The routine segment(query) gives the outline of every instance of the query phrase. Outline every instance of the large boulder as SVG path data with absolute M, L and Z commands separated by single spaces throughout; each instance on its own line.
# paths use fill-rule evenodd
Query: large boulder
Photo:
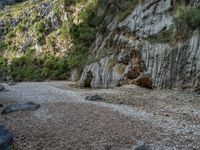
M 141 73 L 141 75 L 137 78 L 134 80 L 133 79 L 133 84 L 143 87 L 148 88 L 152 88 L 153 83 L 149 75 L 147 74 Z
M 6 128 L 1 124 L 0 125 L 0 150 L 9 150 L 13 143 L 13 137 L 9 130 Z
M 26 103 L 18 103 L 9 105 L 4 108 L 1 114 L 3 115 L 6 114 L 13 112 L 19 111 L 30 110 L 35 110 L 41 107 L 40 106 L 40 105 L 33 102 L 28 102 Z
M 150 148 L 147 144 L 142 141 L 138 141 L 138 143 L 135 143 L 137 144 L 133 146 L 132 150 L 150 150 Z

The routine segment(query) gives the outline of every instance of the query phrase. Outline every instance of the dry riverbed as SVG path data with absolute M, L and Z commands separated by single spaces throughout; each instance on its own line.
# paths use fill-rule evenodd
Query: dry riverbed
M 90 150 L 131 150 L 134 144 L 139 141 L 143 141 L 151 146 L 152 150 L 171 150 L 175 149 L 186 150 L 200 149 L 200 96 L 195 94 L 191 94 L 174 91 L 149 90 L 134 86 L 127 86 L 111 89 L 78 89 L 75 83 L 63 82 L 20 83 L 12 86 L 5 85 L 8 91 L 0 93 L 0 104 L 8 104 L 16 102 L 24 102 L 31 101 L 41 104 L 40 108 L 34 111 L 24 111 L 11 113 L 6 115 L 0 116 L 0 122 L 9 128 L 13 132 L 15 142 L 14 149 L 21 150 L 72 150 L 77 149 Z M 86 96 L 95 94 L 102 96 L 103 100 L 93 102 L 83 100 Z

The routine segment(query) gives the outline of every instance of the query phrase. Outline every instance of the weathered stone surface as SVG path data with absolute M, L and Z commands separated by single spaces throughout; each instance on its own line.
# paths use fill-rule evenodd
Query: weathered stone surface
M 130 16 L 128 17 L 122 22 L 119 25 L 120 28 L 128 27 L 131 31 L 135 32 L 136 30 L 136 34 L 140 36 L 141 37 L 147 37 L 151 35 L 154 35 L 158 33 L 167 27 L 168 28 L 172 25 L 173 21 L 173 19 L 171 10 L 173 7 L 172 3 L 173 4 L 171 0 L 156 0 L 158 1 L 152 0 L 144 0 L 142 4 L 137 6 Z
M 6 114 L 13 112 L 19 111 L 30 110 L 35 110 L 41 107 L 40 106 L 40 105 L 33 102 L 29 102 L 25 103 L 20 103 L 12 104 L 7 106 L 3 109 L 1 114 L 3 115 Z
M 113 87 L 118 85 L 120 80 L 123 78 L 123 71 L 121 72 L 119 72 L 116 62 L 112 55 L 111 57 L 107 57 L 102 59 L 100 62 L 101 63 L 95 63 L 88 66 L 84 69 L 80 82 L 82 86 L 88 87 L 89 84 L 91 86 L 89 87 L 100 88 L 108 88 Z M 124 69 L 125 71 L 125 68 Z
M 93 77 L 91 83 L 91 87 L 102 87 L 107 88 L 124 84 L 132 84 L 141 85 L 146 87 L 187 89 L 188 90 L 199 92 L 200 90 L 200 33 L 198 29 L 194 31 L 192 36 L 189 36 L 187 40 L 176 42 L 175 44 L 164 42 L 147 42 L 154 36 L 158 36 L 163 31 L 175 30 L 173 20 L 174 16 L 173 12 L 176 2 L 169 0 L 145 0 L 140 3 L 126 19 L 119 23 L 115 20 L 109 24 L 106 31 L 110 34 L 98 35 L 93 47 L 93 53 L 100 53 L 101 50 L 106 48 L 115 49 L 116 53 L 112 53 L 101 59 L 101 61 L 91 64 L 84 69 L 81 79 L 82 83 L 85 79 L 85 72 L 91 71 Z M 199 5 L 199 0 L 191 0 L 186 2 L 189 5 Z M 108 69 L 108 63 L 114 56 L 116 63 Z M 120 75 L 116 68 L 122 64 L 125 66 L 125 70 L 120 69 Z M 150 76 L 148 77 L 140 75 L 146 73 Z
M 80 79 L 82 71 L 81 73 L 81 70 L 77 69 L 76 69 L 72 71 L 70 77 L 70 81 L 78 81 Z
M 193 36 L 185 42 L 183 43 L 178 43 L 176 47 L 173 47 L 168 44 L 151 44 L 147 43 L 141 50 L 142 59 L 144 60 L 147 68 L 147 72 L 152 76 L 154 86 L 164 88 L 173 88 L 177 87 L 183 89 L 191 89 L 196 90 L 200 88 L 200 53 L 200 35 L 198 30 L 196 30 L 193 34 Z
M 0 125 L 0 149 L 3 150 L 9 150 L 11 145 L 13 144 L 13 137 L 11 133 L 10 133 L 8 129 L 6 129 L 1 123 Z

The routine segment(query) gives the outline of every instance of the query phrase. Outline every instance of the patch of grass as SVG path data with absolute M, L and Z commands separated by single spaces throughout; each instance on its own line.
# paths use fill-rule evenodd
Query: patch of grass
M 3 74 L 5 74 L 7 70 L 6 66 L 7 62 L 5 61 L 8 61 L 4 58 L 0 56 L 0 77 L 3 77 Z
M 184 37 L 188 35 L 188 33 L 189 33 L 193 30 L 200 27 L 200 7 L 194 7 L 182 5 L 183 6 L 178 7 L 176 11 L 175 19 L 174 19 L 177 29 L 177 36 L 182 37 Z
M 45 32 L 46 32 L 45 29 L 45 20 L 43 19 L 39 21 L 40 22 L 35 23 L 34 28 L 34 34 L 35 32 L 37 42 L 42 44 L 43 42 L 44 44 Z
M 148 41 L 151 43 L 165 43 L 172 42 L 174 39 L 174 35 L 172 27 L 171 29 L 165 29 L 159 33 L 160 34 L 150 36 L 147 38 L 144 39 Z
M 111 70 L 117 63 L 116 59 L 112 58 L 110 58 L 107 63 L 106 65 L 106 69 L 109 70 Z
M 127 16 L 128 18 L 128 15 L 130 15 L 134 8 L 139 4 L 140 0 L 127 0 L 124 6 L 124 8 L 123 6 L 117 16 L 119 21 L 123 21 Z
M 8 45 L 4 42 L 2 42 L 4 41 L 0 42 L 0 48 L 1 52 L 7 49 Z

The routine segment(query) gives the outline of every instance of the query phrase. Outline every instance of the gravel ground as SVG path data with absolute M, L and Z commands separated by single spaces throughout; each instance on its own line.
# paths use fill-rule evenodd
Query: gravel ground
M 133 86 L 127 86 L 111 89 L 83 89 L 77 88 L 76 83 L 64 82 L 19 83 L 13 86 L 4 85 L 9 91 L 0 93 L 0 104 L 8 104 L 19 101 L 32 101 L 41 104 L 41 108 L 35 111 L 25 111 L 12 113 L 4 116 L 0 116 L 0 122 L 7 126 L 13 132 L 15 143 L 14 149 L 25 150 L 58 150 L 72 150 L 76 149 L 91 150 L 95 149 L 100 150 L 107 150 L 111 149 L 115 150 L 126 150 L 130 149 L 139 141 L 143 141 L 150 145 L 154 150 L 171 150 L 175 149 L 186 150 L 200 149 L 200 96 L 193 94 L 183 93 L 176 91 L 149 90 Z M 103 101 L 99 102 L 90 102 L 83 99 L 88 95 L 92 95 L 97 93 L 103 97 Z

